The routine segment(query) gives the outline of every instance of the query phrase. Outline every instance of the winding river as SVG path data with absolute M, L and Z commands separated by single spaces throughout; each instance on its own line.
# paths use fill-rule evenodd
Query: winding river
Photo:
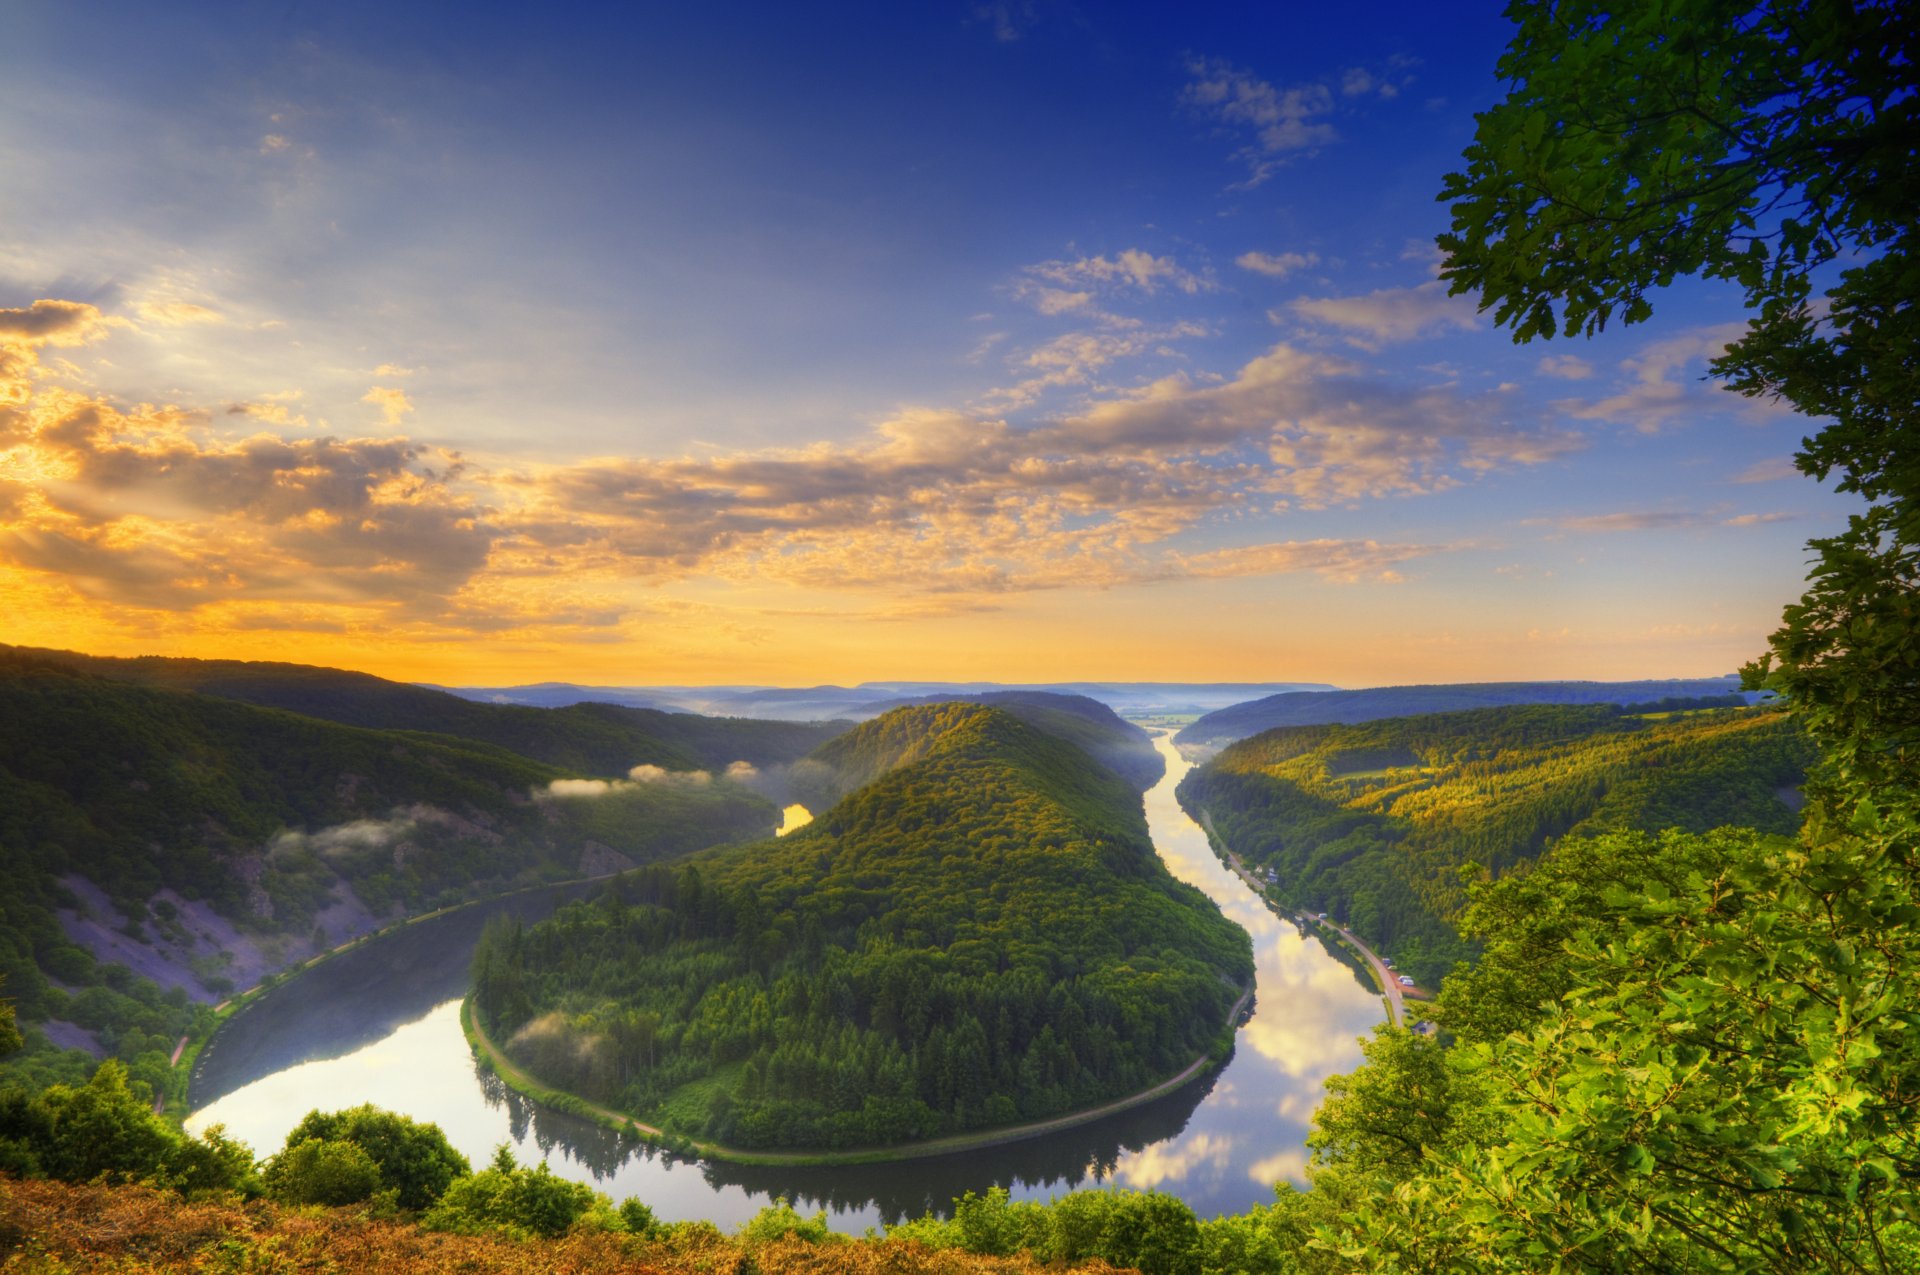
M 1254 937 L 1257 995 L 1225 1069 L 1155 1102 L 1070 1130 L 999 1147 L 935 1158 L 862 1166 L 757 1167 L 689 1162 L 624 1140 L 587 1122 L 536 1107 L 477 1068 L 457 1022 L 469 954 L 486 919 L 502 909 L 533 920 L 585 885 L 535 892 L 413 925 L 334 958 L 279 987 L 232 1020 L 203 1053 L 192 1080 L 190 1130 L 221 1124 L 263 1154 L 276 1149 L 304 1113 L 367 1102 L 436 1123 L 469 1159 L 482 1164 L 505 1141 L 524 1164 L 541 1161 L 618 1199 L 637 1195 L 665 1220 L 707 1218 L 729 1229 L 780 1195 L 804 1210 L 827 1209 L 836 1228 L 851 1231 L 946 1207 L 963 1192 L 1005 1185 L 1016 1198 L 1039 1198 L 1106 1183 L 1176 1193 L 1204 1217 L 1271 1200 L 1274 1182 L 1301 1179 L 1310 1118 L 1327 1076 L 1351 1068 L 1359 1058 L 1357 1039 L 1383 1018 L 1382 1001 L 1326 950 L 1273 913 L 1213 856 L 1203 831 L 1178 807 L 1173 790 L 1190 767 L 1163 734 L 1155 743 L 1167 762 L 1166 777 L 1144 795 L 1147 820 L 1156 848 L 1172 873 L 1202 889 Z

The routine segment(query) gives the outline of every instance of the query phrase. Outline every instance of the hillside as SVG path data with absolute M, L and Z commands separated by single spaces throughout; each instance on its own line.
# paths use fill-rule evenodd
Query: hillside
M 1627 715 L 1607 706 L 1519 706 L 1342 725 L 1282 728 L 1236 743 L 1182 781 L 1179 799 L 1196 818 L 1207 818 L 1228 847 L 1258 870 L 1272 870 L 1274 896 L 1290 907 L 1329 912 L 1430 987 L 1470 952 L 1451 925 L 1466 900 L 1461 867 L 1472 862 L 1497 875 L 1537 856 L 1551 839 L 1613 831 L 1738 825 L 1785 834 L 1798 828 L 1796 788 L 1815 754 L 1794 720 L 1766 709 L 1725 709 L 1676 714 Z
M 183 1031 L 194 1001 L 211 1001 L 260 975 L 396 916 L 528 882 L 595 874 L 769 831 L 776 813 L 766 800 L 725 781 L 663 774 L 651 783 L 569 780 L 567 772 L 487 745 L 420 733 L 367 730 L 214 697 L 96 678 L 61 661 L 0 652 L 0 880 L 0 975 L 24 1022 L 53 1025 L 26 1061 L 39 1066 L 55 1041 L 134 1058 Z
M 1248 939 L 1201 894 L 1167 874 L 1150 843 L 1137 794 L 1077 749 L 996 709 L 952 704 L 896 710 L 851 732 L 835 745 L 879 775 L 795 834 L 618 877 L 601 895 L 530 929 L 496 929 L 475 955 L 474 1003 L 489 1032 L 542 1081 L 630 1111 L 675 1131 L 743 1147 L 841 1147 L 902 1141 L 1044 1117 L 1134 1092 L 1174 1074 L 1214 1044 L 1252 968 Z
M 1220 709 L 1198 718 L 1174 737 L 1182 746 L 1216 748 L 1277 727 L 1366 722 L 1377 719 L 1463 711 L 1520 704 L 1649 704 L 1714 696 L 1725 707 L 1746 700 L 1729 698 L 1739 693 L 1738 677 L 1604 683 L 1572 681 L 1415 685 L 1352 690 L 1283 693 Z
M 1146 731 L 1120 718 L 1111 708 L 1089 696 L 1030 690 L 1007 690 L 957 694 L 940 694 L 876 702 L 862 707 L 862 715 L 879 715 L 900 707 L 963 703 L 998 708 L 1044 732 L 1073 744 L 1141 791 L 1159 781 L 1166 768 Z M 855 782 L 842 784 L 833 796 L 842 795 L 879 772 L 870 770 Z M 835 740 L 816 752 L 815 759 L 823 759 L 836 754 Z
M 757 721 L 600 703 L 579 703 L 557 708 L 481 703 L 444 691 L 385 680 L 364 673 L 295 664 L 153 657 L 126 659 L 0 646 L 0 657 L 29 658 L 107 679 L 202 694 L 361 727 L 432 732 L 492 745 L 576 774 L 618 776 L 643 763 L 671 770 L 722 770 L 737 760 L 760 766 L 791 762 L 847 728 L 844 722 Z

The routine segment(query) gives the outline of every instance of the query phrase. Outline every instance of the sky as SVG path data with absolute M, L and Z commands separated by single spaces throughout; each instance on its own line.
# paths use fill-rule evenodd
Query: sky
M 1757 656 L 1803 582 L 1808 538 L 1836 532 L 1855 505 L 1792 470 L 1808 422 L 1705 382 L 1706 363 L 1742 326 L 1738 292 L 1686 281 L 1655 297 L 1655 318 L 1593 338 L 1517 344 L 1438 278 L 1439 189 L 1502 87 L 1494 68 L 1510 32 L 1496 4 L 1130 6 L 933 0 L 913 5 L 146 3 L 12 0 L 0 78 L 0 640 L 101 653 L 300 660 L 437 683 L 810 684 L 902 679 L 1405 682 L 1711 676 Z

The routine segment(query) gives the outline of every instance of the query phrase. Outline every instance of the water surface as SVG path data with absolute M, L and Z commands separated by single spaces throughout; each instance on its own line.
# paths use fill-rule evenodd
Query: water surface
M 220 1122 L 262 1154 L 277 1149 L 302 1114 L 367 1102 L 433 1122 L 476 1164 L 506 1141 L 524 1164 L 545 1160 L 557 1174 L 588 1182 L 617 1199 L 637 1195 L 666 1220 L 705 1218 L 731 1228 L 778 1195 L 805 1209 L 825 1208 L 844 1231 L 946 1208 L 961 1192 L 1005 1185 L 1016 1198 L 1039 1198 L 1102 1183 L 1177 1193 L 1205 1217 L 1271 1200 L 1274 1182 L 1301 1179 L 1309 1122 L 1328 1075 L 1350 1069 L 1359 1058 L 1357 1039 L 1383 1018 L 1382 1002 L 1318 944 L 1272 912 L 1213 856 L 1204 833 L 1177 805 L 1173 789 L 1189 768 L 1164 735 L 1156 741 L 1168 773 L 1144 798 L 1154 845 L 1172 873 L 1203 890 L 1254 937 L 1257 994 L 1225 1069 L 1166 1098 L 1077 1129 L 977 1152 L 874 1166 L 765 1168 L 688 1162 L 627 1141 L 592 1124 L 534 1106 L 477 1068 L 457 1023 L 469 955 L 487 917 L 501 910 L 532 920 L 581 887 L 531 893 L 417 924 L 336 958 L 276 990 L 233 1020 L 204 1053 L 193 1079 L 191 1130 Z

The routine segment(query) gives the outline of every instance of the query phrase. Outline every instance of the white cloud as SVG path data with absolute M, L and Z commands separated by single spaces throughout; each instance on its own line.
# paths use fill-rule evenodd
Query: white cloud
M 1750 484 L 1788 479 L 1803 476 L 1792 457 L 1775 457 L 1761 460 L 1750 465 L 1732 478 L 1733 483 Z
M 1541 358 L 1537 365 L 1537 371 L 1544 375 L 1566 380 L 1582 380 L 1590 378 L 1594 371 L 1592 364 L 1578 356 L 1570 355 L 1548 355 Z
M 1283 90 L 1221 59 L 1192 58 L 1187 68 L 1191 78 L 1182 95 L 1186 105 L 1252 132 L 1254 141 L 1235 155 L 1248 165 L 1249 175 L 1244 187 L 1258 186 L 1295 153 L 1310 152 L 1337 139 L 1336 129 L 1322 118 L 1333 111 L 1334 95 L 1324 84 L 1303 84 Z
M 374 386 L 363 395 L 361 401 L 372 404 L 380 410 L 385 424 L 389 427 L 396 427 L 403 423 L 406 416 L 413 411 L 413 404 L 403 390 L 395 387 Z
M 1384 344 L 1407 341 L 1439 334 L 1448 330 L 1471 330 L 1479 327 L 1475 304 L 1470 298 L 1449 296 L 1445 282 L 1434 280 L 1409 288 L 1381 289 L 1359 296 L 1294 299 L 1284 307 L 1287 314 L 1341 330 L 1351 344 L 1372 351 Z
M 1701 383 L 1707 361 L 1723 353 L 1728 344 L 1745 334 L 1746 324 L 1734 322 L 1694 329 L 1646 345 L 1635 357 L 1621 361 L 1620 368 L 1630 379 L 1622 392 L 1598 400 L 1565 404 L 1567 411 L 1577 419 L 1607 420 L 1627 424 L 1644 433 L 1655 433 L 1687 415 L 1714 409 L 1725 410 L 1730 404 L 1723 398 L 1708 400 L 1704 394 L 1725 394 L 1723 387 L 1708 391 Z M 1768 413 L 1767 406 L 1741 399 L 1748 412 Z M 1677 374 L 1696 368 L 1700 371 L 1684 380 L 1676 379 Z
M 1236 265 L 1250 271 L 1278 279 L 1283 279 L 1299 270 L 1316 266 L 1320 259 L 1317 254 L 1288 252 L 1273 254 L 1250 250 L 1236 258 Z
M 1215 287 L 1209 280 L 1184 268 L 1170 257 L 1158 256 L 1139 248 L 1129 248 L 1109 257 L 1104 255 L 1047 261 L 1028 267 L 1023 273 L 1031 279 L 1056 286 L 1051 289 L 1030 284 L 1022 288 L 1022 295 L 1055 293 L 1082 299 L 1063 304 L 1055 301 L 1056 309 L 1043 311 L 1050 313 L 1083 305 L 1088 293 L 1064 291 L 1092 287 L 1131 287 L 1150 296 L 1166 285 L 1190 296 Z

